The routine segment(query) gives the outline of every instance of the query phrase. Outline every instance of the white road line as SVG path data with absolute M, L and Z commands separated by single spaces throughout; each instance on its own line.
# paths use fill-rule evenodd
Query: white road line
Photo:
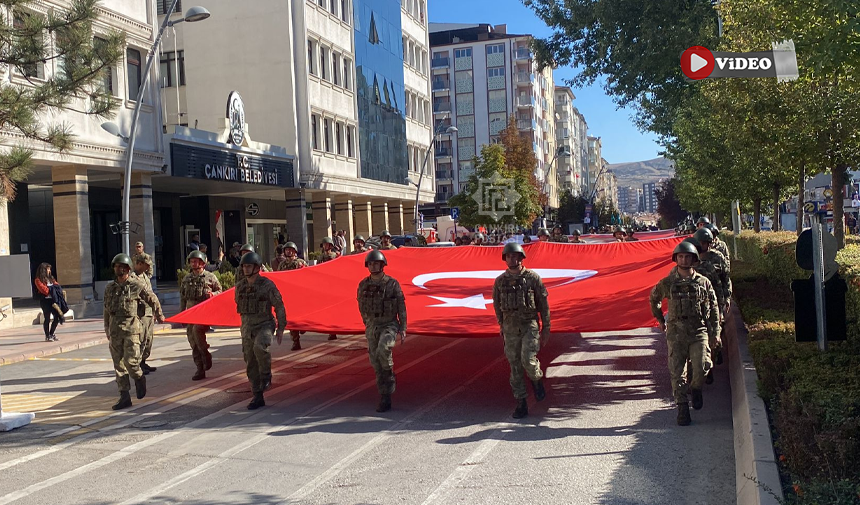
M 292 421 L 272 427 L 257 435 L 221 453 L 216 457 L 157 486 L 135 496 L 121 503 L 120 505 L 129 505 L 141 503 L 148 503 L 153 498 L 195 477 L 224 462 L 229 458 L 269 438 L 271 433 L 282 430 L 286 426 L 292 425 L 301 419 L 323 410 L 330 406 L 346 399 L 376 384 L 376 380 L 372 380 L 330 400 L 313 407 L 299 416 L 295 417 Z M 407 364 L 399 367 L 400 373 L 461 342 L 465 339 L 456 339 L 450 343 L 434 350 Z
M 299 500 L 304 498 L 332 479 L 358 459 L 367 451 L 379 445 L 416 419 L 422 416 L 453 396 L 463 391 L 472 383 L 489 371 L 506 357 L 502 356 L 487 365 L 473 376 L 470 380 L 455 388 L 444 395 L 432 401 L 382 432 L 357 449 L 289 496 L 285 503 L 290 503 L 294 500 Z
M 208 381 L 202 383 L 159 398 L 154 401 L 140 404 L 127 410 L 114 412 L 106 416 L 99 417 L 83 423 L 47 434 L 44 438 L 52 438 L 93 425 L 140 408 L 168 400 L 200 388 L 205 385 L 212 385 L 240 375 L 244 377 L 226 383 L 223 388 L 212 388 L 177 402 L 173 402 L 165 405 L 148 414 L 156 414 L 165 412 L 220 392 L 229 388 L 246 382 L 245 370 L 240 371 Z M 139 416 L 129 416 L 128 419 L 107 427 L 91 432 L 82 434 L 48 448 L 6 462 L 0 463 L 0 471 L 58 452 L 72 445 L 92 438 L 104 431 L 113 430 L 132 424 L 140 420 Z M 295 355 L 284 356 L 275 361 L 287 361 L 283 366 L 273 369 L 273 372 L 331 353 L 334 349 L 330 346 L 326 346 L 323 350 L 306 354 L 299 359 L 290 361 L 286 359 Z M 343 340 L 344 344 L 335 344 L 341 347 L 352 342 L 348 340 Z

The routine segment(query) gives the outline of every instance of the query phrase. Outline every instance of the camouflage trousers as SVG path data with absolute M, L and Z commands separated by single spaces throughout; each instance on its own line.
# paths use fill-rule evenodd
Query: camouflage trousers
M 109 347 L 116 375 L 116 380 L 119 392 L 126 392 L 130 390 L 130 379 L 140 379 L 143 373 L 139 365 L 141 360 L 141 335 L 137 333 L 131 333 L 115 332 L 110 334 Z
M 271 381 L 271 354 L 269 348 L 272 342 L 275 329 L 273 324 L 243 325 L 240 329 L 243 355 L 246 366 L 246 371 L 253 393 L 263 392 L 263 384 Z
M 504 351 L 510 366 L 510 382 L 514 398 L 520 400 L 528 397 L 528 395 L 524 374 L 528 376 L 530 380 L 535 381 L 541 379 L 543 375 L 537 355 L 540 348 L 539 326 L 536 320 L 517 320 L 513 321 L 504 321 L 502 325 L 502 331 L 504 338 Z
M 186 329 L 187 338 L 192 350 L 192 357 L 195 364 L 201 369 L 205 367 L 205 362 L 206 356 L 210 354 L 208 350 L 209 346 L 206 337 L 206 333 L 209 329 L 209 325 L 202 325 L 194 324 L 192 325 L 188 325 Z
M 290 333 L 291 338 L 294 343 L 296 342 L 300 342 L 300 332 L 297 330 L 291 330 Z
M 672 383 L 673 396 L 677 404 L 687 403 L 689 388 L 702 389 L 706 373 L 713 367 L 706 331 L 690 334 L 679 334 L 670 330 L 667 334 L 668 360 L 668 366 Z M 688 360 L 690 368 L 691 373 L 688 373 Z
M 141 324 L 141 362 L 145 362 L 150 356 L 154 338 L 154 323 L 153 316 L 145 316 L 140 318 Z
M 392 350 L 395 345 L 398 328 L 397 323 L 379 324 L 380 325 L 371 324 L 366 327 L 366 337 L 368 344 L 368 350 L 370 362 L 375 372 L 377 386 L 379 394 L 391 394 L 395 391 L 396 385 L 395 375 L 393 369 L 393 361 Z

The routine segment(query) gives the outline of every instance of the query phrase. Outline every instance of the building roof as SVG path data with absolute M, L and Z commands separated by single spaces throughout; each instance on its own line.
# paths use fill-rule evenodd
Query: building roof
M 494 26 L 486 23 L 474 24 L 444 23 L 430 23 L 428 28 L 431 47 L 456 44 L 468 44 L 492 40 L 507 39 L 523 37 L 531 37 L 531 35 L 516 35 L 507 33 L 507 25 L 501 24 Z
M 449 23 L 438 23 L 430 22 L 428 25 L 428 32 L 433 33 L 446 31 L 459 30 L 474 28 L 477 28 L 481 25 L 477 24 Z

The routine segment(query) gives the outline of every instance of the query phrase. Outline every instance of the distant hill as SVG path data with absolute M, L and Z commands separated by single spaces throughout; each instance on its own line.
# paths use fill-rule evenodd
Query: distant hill
M 618 180 L 618 187 L 630 187 L 641 189 L 644 183 L 655 182 L 660 179 L 667 178 L 671 178 L 674 174 L 673 162 L 663 157 L 657 158 L 645 161 L 611 164 L 607 168 L 615 173 Z

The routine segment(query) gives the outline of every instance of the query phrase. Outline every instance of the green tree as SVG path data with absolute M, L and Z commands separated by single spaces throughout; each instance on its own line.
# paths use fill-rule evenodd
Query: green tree
M 561 194 L 559 205 L 558 214 L 559 222 L 566 224 L 573 223 L 581 223 L 585 215 L 585 206 L 588 202 L 583 196 L 574 196 L 570 193 L 566 191 Z
M 677 184 L 677 179 L 672 178 L 664 181 L 659 184 L 655 192 L 657 203 L 657 211 L 665 226 L 669 227 L 673 227 L 687 217 L 688 213 L 681 205 L 676 195 L 675 189 Z
M 20 134 L 32 145 L 34 141 L 43 147 L 66 153 L 71 147 L 74 137 L 69 124 L 50 119 L 52 113 L 65 110 L 109 118 L 118 103 L 104 86 L 106 73 L 121 60 L 125 44 L 125 35 L 117 30 L 95 35 L 93 25 L 98 17 L 98 0 L 73 0 L 67 9 L 51 8 L 45 16 L 26 9 L 33 0 L 0 0 L 3 14 L 0 24 L 0 62 L 13 72 L 26 78 L 27 84 L 10 83 L 6 79 L 0 85 L 0 129 Z M 0 150 L 0 199 L 13 200 L 16 194 L 16 183 L 26 179 L 32 164 L 32 151 L 23 143 Z M 41 67 L 52 60 L 56 60 L 58 72 L 43 79 Z

